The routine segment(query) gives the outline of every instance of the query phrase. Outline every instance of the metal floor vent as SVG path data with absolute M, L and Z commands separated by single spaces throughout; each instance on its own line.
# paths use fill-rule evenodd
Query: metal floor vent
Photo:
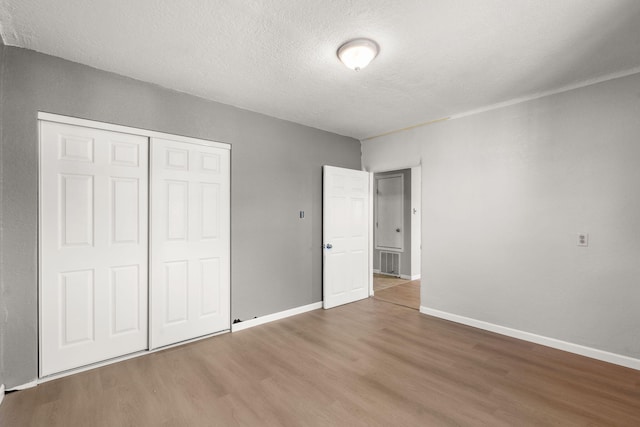
M 389 275 L 400 276 L 400 253 L 381 251 L 380 254 L 380 273 Z

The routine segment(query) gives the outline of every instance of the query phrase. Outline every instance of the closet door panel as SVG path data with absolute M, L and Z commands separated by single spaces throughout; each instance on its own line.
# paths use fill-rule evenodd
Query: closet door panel
M 77 126 L 40 121 L 40 320 L 40 368 L 40 375 L 44 376 L 145 349 L 148 345 L 147 328 L 148 272 L 148 138 Z
M 229 151 L 226 149 L 153 138 L 151 144 L 152 159 L 151 173 L 151 349 L 230 329 L 230 244 Z

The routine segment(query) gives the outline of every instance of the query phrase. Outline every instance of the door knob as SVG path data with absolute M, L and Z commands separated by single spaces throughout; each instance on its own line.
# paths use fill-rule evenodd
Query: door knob
M 400 232 L 402 230 L 400 228 L 396 228 L 396 232 Z
M 331 249 L 333 247 L 332 244 L 326 244 L 326 249 Z

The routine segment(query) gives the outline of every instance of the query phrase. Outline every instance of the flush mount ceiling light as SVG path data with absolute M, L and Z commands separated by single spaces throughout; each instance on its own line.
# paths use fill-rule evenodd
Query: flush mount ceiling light
M 367 39 L 355 39 L 344 44 L 338 49 L 337 54 L 342 63 L 347 67 L 356 71 L 358 71 L 366 67 L 378 54 L 378 46 L 374 41 Z

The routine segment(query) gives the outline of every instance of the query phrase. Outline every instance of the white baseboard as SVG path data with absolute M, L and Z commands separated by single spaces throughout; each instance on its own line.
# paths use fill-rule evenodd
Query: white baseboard
M 20 385 L 19 385 L 7 390 L 8 391 L 16 391 L 23 390 L 35 387 L 38 385 L 38 381 L 37 379 L 30 382 Z
M 1 384 L 0 387 L 0 405 L 1 405 L 4 398 L 5 392 L 5 388 L 4 384 Z
M 417 280 L 421 278 L 421 275 L 410 275 L 400 274 L 400 276 L 397 276 L 393 274 L 381 273 L 380 272 L 380 270 L 373 269 L 375 270 L 372 270 L 374 274 L 381 274 L 386 276 L 393 277 L 398 277 L 402 279 L 409 280 L 414 281 L 412 280 Z
M 232 324 L 232 332 L 236 332 L 256 326 L 299 314 L 317 309 L 322 308 L 322 302 L 318 302 L 307 305 L 294 308 L 280 312 L 271 314 L 253 319 L 248 320 L 238 323 Z
M 421 313 L 470 326 L 542 345 L 573 353 L 633 369 L 640 370 L 640 360 L 630 357 L 593 348 L 556 339 L 535 334 L 502 326 L 446 312 L 421 306 L 420 311 Z
M 371 271 L 375 274 L 379 274 L 380 272 L 380 270 L 378 269 L 374 269 Z

